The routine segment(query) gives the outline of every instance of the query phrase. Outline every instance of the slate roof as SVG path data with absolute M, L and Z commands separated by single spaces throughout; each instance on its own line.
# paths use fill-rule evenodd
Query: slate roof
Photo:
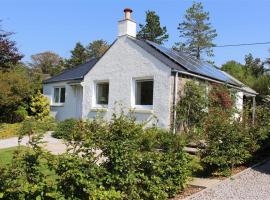
M 54 76 L 51 78 L 44 81 L 42 82 L 45 84 L 56 82 L 66 81 L 73 80 L 83 80 L 84 76 L 91 70 L 98 60 L 99 59 L 95 58 L 93 59 L 92 59 L 83 64 L 77 66 L 71 69 L 66 70 L 61 73 L 58 75 Z

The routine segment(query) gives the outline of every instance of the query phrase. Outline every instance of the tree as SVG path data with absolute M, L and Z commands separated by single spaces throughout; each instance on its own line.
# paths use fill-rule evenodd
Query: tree
M 46 74 L 54 75 L 60 72 L 62 69 L 61 63 L 62 59 L 59 55 L 50 51 L 46 51 L 46 52 L 39 53 L 31 56 L 32 63 L 31 61 L 30 65 L 31 67 L 36 70 L 41 71 L 41 73 Z
M 100 58 L 105 52 L 109 47 L 109 44 L 105 41 L 101 39 L 102 40 L 95 40 L 90 43 L 89 44 L 86 48 L 88 52 L 89 58 Z
M 148 11 L 150 10 L 146 11 L 146 23 L 145 25 L 141 24 L 139 24 L 140 30 L 137 35 L 138 38 L 141 39 L 149 40 L 159 44 L 162 44 L 167 41 L 167 40 L 169 36 L 167 33 L 167 31 L 166 26 L 162 27 L 161 27 L 160 23 L 160 19 L 158 15 L 153 11 Z
M 213 56 L 213 52 L 212 47 L 216 45 L 212 42 L 217 35 L 216 30 L 212 28 L 211 24 L 209 21 L 210 17 L 209 16 L 209 12 L 204 12 L 202 3 L 193 3 L 193 5 L 189 8 L 186 11 L 183 22 L 179 24 L 178 29 L 180 32 L 180 37 L 183 41 L 176 43 L 176 47 L 173 49 L 186 51 L 199 60 L 204 52 L 208 56 Z
M 0 116 L 0 121 L 9 122 L 15 122 L 17 118 L 16 115 L 15 111 L 18 110 L 19 106 L 27 106 L 30 98 L 34 91 L 33 92 L 34 87 L 30 80 L 29 79 L 31 80 L 29 76 L 23 71 L 15 70 L 8 72 L 0 73 L 0 111 L 1 109 Z
M 222 65 L 221 69 L 239 80 L 259 93 L 260 94 L 256 96 L 257 103 L 260 104 L 265 102 L 269 102 L 270 88 L 270 81 L 269 68 L 265 67 L 267 66 L 267 60 L 266 62 L 262 62 L 259 58 L 255 58 L 251 55 L 253 54 L 249 54 L 245 56 L 245 64 L 243 65 L 234 61 L 230 61 Z
M 85 47 L 79 42 L 77 42 L 74 49 L 72 50 L 71 51 L 71 58 L 67 60 L 67 66 L 65 67 L 70 68 L 71 68 L 81 64 L 85 63 L 89 57 L 88 53 Z
M 265 63 L 261 62 L 260 58 L 253 58 L 252 54 L 250 52 L 249 54 L 245 56 L 245 68 L 246 66 L 247 70 L 251 70 L 250 71 L 257 79 L 260 76 L 264 75 L 267 70 L 265 69 L 264 64 Z
M 7 71 L 13 68 L 14 65 L 18 64 L 21 59 L 22 59 L 23 55 L 19 53 L 17 48 L 16 46 L 16 42 L 11 40 L 10 41 L 10 36 L 14 33 L 3 31 L 0 27 L 0 70 Z M 1 19 L 0 21 L 1 23 Z

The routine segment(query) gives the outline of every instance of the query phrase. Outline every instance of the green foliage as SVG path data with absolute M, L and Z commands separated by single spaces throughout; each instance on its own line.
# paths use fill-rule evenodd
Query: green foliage
M 109 125 L 108 129 L 102 133 L 105 137 L 104 139 L 105 143 L 102 147 L 103 154 L 107 159 L 102 165 L 106 169 L 108 174 L 105 178 L 106 185 L 121 191 L 125 194 L 125 199 L 162 199 L 173 196 L 183 188 L 193 168 L 189 164 L 191 159 L 187 154 L 183 152 L 183 144 L 180 138 L 165 131 L 160 131 L 156 128 L 148 129 L 144 129 L 142 125 L 135 122 L 135 119 L 126 117 L 126 116 L 122 114 L 119 116 L 114 115 L 112 120 Z M 157 141 L 156 143 L 151 143 L 150 140 Z
M 209 21 L 209 12 L 204 11 L 202 3 L 198 3 L 194 2 L 192 6 L 188 8 L 184 17 L 184 21 L 178 25 L 178 29 L 180 32 L 180 36 L 183 40 L 183 42 L 176 43 L 175 49 L 187 51 L 193 56 L 199 59 L 201 58 L 203 53 L 206 53 L 207 56 L 213 56 L 213 52 L 212 47 L 214 46 L 213 41 L 217 35 L 216 30 L 211 27 L 211 23 Z
M 56 75 L 57 74 L 61 71 L 63 67 L 62 63 L 63 59 L 57 54 L 53 52 L 49 51 L 44 52 L 40 53 L 31 56 L 31 61 L 30 65 L 32 69 L 39 72 L 40 73 L 52 75 Z
M 23 121 L 28 115 L 28 113 L 25 107 L 23 106 L 19 106 L 17 110 L 14 112 L 16 117 L 17 117 L 16 121 Z
M 68 146 L 67 152 L 61 155 L 55 156 L 45 152 L 40 148 L 44 122 L 33 118 L 27 118 L 22 124 L 20 132 L 20 141 L 23 136 L 27 135 L 31 138 L 30 143 L 31 150 L 19 151 L 15 153 L 13 161 L 11 165 L 4 167 L 0 167 L 1 176 L 0 179 L 0 191 L 4 199 L 95 199 L 105 200 L 110 199 L 114 200 L 123 199 L 165 199 L 174 196 L 185 187 L 188 178 L 195 166 L 192 158 L 183 151 L 184 142 L 181 137 L 159 129 L 155 127 L 151 128 L 145 128 L 142 124 L 138 124 L 133 117 L 127 116 L 122 113 L 119 115 L 113 115 L 112 120 L 108 122 L 98 119 L 93 121 L 67 120 L 58 126 L 58 135 L 63 138 Z M 54 174 L 55 178 L 51 180 L 48 176 L 41 168 L 45 166 Z M 148 144 L 150 140 L 156 141 L 152 144 Z M 97 149 L 101 153 L 95 153 Z
M 65 67 L 69 68 L 72 68 L 78 65 L 85 63 L 89 57 L 89 56 L 85 47 L 79 42 L 77 42 L 74 49 L 72 50 L 71 51 L 71 58 L 67 60 L 67 66 Z
M 48 99 L 42 94 L 41 94 L 39 90 L 38 93 L 34 96 L 31 99 L 30 109 L 31 111 L 32 116 L 33 116 L 38 120 L 42 120 L 47 117 L 49 116 L 50 110 L 50 104 Z
M 29 145 L 32 147 L 22 151 L 21 152 L 20 145 L 17 150 L 14 154 L 13 160 L 11 164 L 4 167 L 0 166 L 1 175 L 0 180 L 0 191 L 3 199 L 53 199 L 49 197 L 50 193 L 55 192 L 54 182 L 48 182 L 47 175 L 41 169 L 41 164 L 42 160 L 47 155 L 40 149 L 40 143 L 41 135 L 37 134 L 38 126 L 35 121 L 26 120 L 22 126 L 20 138 L 25 134 L 29 135 L 30 139 Z
M 158 44 L 162 44 L 167 41 L 167 40 L 169 36 L 167 33 L 167 31 L 166 26 L 162 27 L 161 27 L 160 23 L 160 19 L 158 15 L 153 11 L 148 11 L 150 10 L 146 11 L 146 23 L 145 25 L 141 24 L 139 24 L 139 26 L 141 30 L 137 33 L 137 37 L 140 39 L 149 40 L 154 42 Z
M 77 120 L 75 119 L 67 119 L 63 121 L 60 121 L 57 125 L 56 129 L 52 134 L 53 137 L 61 139 L 65 139 L 67 140 L 72 137 L 72 133 L 74 132 L 75 125 L 77 124 Z
M 24 105 L 28 105 L 28 104 L 30 97 L 34 92 L 31 81 L 30 83 L 28 74 L 24 71 L 20 70 L 16 70 L 14 71 L 0 73 L 0 108 L 1 112 L 0 117 L 0 121 L 7 122 L 12 122 L 21 121 L 22 114 L 24 114 L 22 110 L 22 106 L 26 108 Z M 19 116 L 16 115 L 19 114 Z
M 206 149 L 202 153 L 202 161 L 207 164 L 208 168 L 210 168 L 215 172 L 222 172 L 227 171 L 237 165 L 244 163 L 251 155 L 249 149 L 249 140 L 248 136 L 245 131 L 237 121 L 231 119 L 230 115 L 222 109 L 214 108 L 211 112 L 207 117 L 204 122 L 203 130 L 205 131 L 206 137 Z
M 199 126 L 202 120 L 206 114 L 207 101 L 206 94 L 206 88 L 192 81 L 190 81 L 185 84 L 184 90 L 184 94 L 180 97 L 176 107 L 177 113 L 177 125 L 180 129 L 181 124 L 186 132 Z
M 269 102 L 270 89 L 270 80 L 269 69 L 266 64 L 267 63 L 262 62 L 259 58 L 255 58 L 250 54 L 249 54 L 245 56 L 245 64 L 243 65 L 234 61 L 230 61 L 222 65 L 221 69 L 225 71 L 239 80 L 259 93 L 256 98 L 258 104 L 262 104 L 266 102 L 270 103 Z
M 86 48 L 88 52 L 89 58 L 99 58 L 106 52 L 109 47 L 109 45 L 106 41 L 102 40 L 95 40 L 90 43 L 89 44 Z
M 2 123 L 4 124 L 0 124 L 0 139 L 7 138 L 15 136 L 18 136 L 20 127 L 21 127 L 21 124 L 19 123 L 10 124 L 8 123 Z

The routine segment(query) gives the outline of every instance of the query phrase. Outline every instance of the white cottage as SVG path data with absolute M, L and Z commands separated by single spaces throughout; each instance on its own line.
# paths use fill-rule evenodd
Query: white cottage
M 158 120 L 158 126 L 164 128 L 174 128 L 175 120 L 175 112 L 174 108 L 180 93 L 186 81 L 192 79 L 207 85 L 214 83 L 224 84 L 237 90 L 237 107 L 241 110 L 243 106 L 243 96 L 250 96 L 255 97 L 256 92 L 226 73 L 207 63 L 194 59 L 183 53 L 171 50 L 149 41 L 136 39 L 136 23 L 131 18 L 132 9 L 125 9 L 125 19 L 118 22 L 118 36 L 111 46 L 100 59 L 93 59 L 81 65 L 75 67 L 47 80 L 43 84 L 43 94 L 47 96 L 50 100 L 51 108 L 51 113 L 56 119 L 61 120 L 69 118 L 92 119 L 101 113 L 105 119 L 110 119 L 115 107 L 115 102 L 120 103 L 127 112 L 132 109 L 135 114 L 138 121 L 144 121 L 156 116 Z

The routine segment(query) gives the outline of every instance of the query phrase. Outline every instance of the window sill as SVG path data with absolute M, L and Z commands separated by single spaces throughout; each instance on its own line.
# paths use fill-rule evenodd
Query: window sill
M 52 104 L 49 106 L 54 107 L 63 107 L 64 105 L 64 103 L 60 103 L 62 104 Z
M 134 107 L 136 108 L 132 108 L 131 107 L 130 112 L 138 113 L 147 114 L 153 114 L 153 110 L 151 108 L 147 109 L 149 108 L 138 108 Z
M 95 108 L 91 108 L 90 111 L 95 112 L 107 112 L 108 110 L 108 108 L 106 107 L 93 107 Z

